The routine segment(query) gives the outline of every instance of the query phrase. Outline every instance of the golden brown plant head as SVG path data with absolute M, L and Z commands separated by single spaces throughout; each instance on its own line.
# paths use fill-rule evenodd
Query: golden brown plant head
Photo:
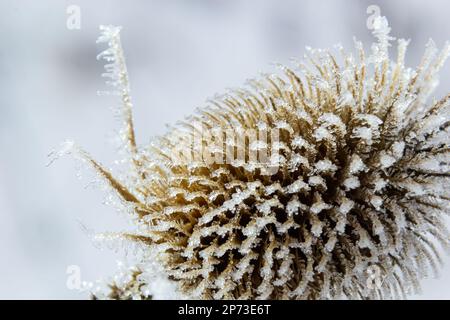
M 375 20 L 374 36 L 378 39 L 367 53 L 358 41 L 354 55 L 338 47 L 338 55 L 326 50 L 308 50 L 308 54 L 292 68 L 281 66 L 281 72 L 250 81 L 248 86 L 233 91 L 208 102 L 207 106 L 177 125 L 148 148 L 137 148 L 134 138 L 128 80 L 117 27 L 104 27 L 101 39 L 110 45 L 103 55 L 111 61 L 108 70 L 123 100 L 125 125 L 124 136 L 131 154 L 132 171 L 125 185 L 85 153 L 79 152 L 114 189 L 125 204 L 132 207 L 138 232 L 121 236 L 141 244 L 149 252 L 156 253 L 157 261 L 183 296 L 208 299 L 279 299 L 380 298 L 401 297 L 419 287 L 419 280 L 427 275 L 429 269 L 436 269 L 440 260 L 439 245 L 449 246 L 449 234 L 445 228 L 444 216 L 449 213 L 449 97 L 428 103 L 427 99 L 437 83 L 437 73 L 449 53 L 449 45 L 440 53 L 429 42 L 422 62 L 415 70 L 405 67 L 404 58 L 408 41 L 399 39 L 396 60 L 389 59 L 390 30 L 384 17 Z M 140 268 L 144 276 L 149 258 L 144 255 Z

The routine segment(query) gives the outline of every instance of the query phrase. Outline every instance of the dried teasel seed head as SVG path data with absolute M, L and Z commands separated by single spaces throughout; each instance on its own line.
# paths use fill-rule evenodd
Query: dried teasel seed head
M 304 60 L 292 68 L 282 66 L 280 73 L 249 81 L 249 86 L 234 90 L 209 102 L 207 106 L 177 125 L 148 148 L 137 148 L 134 138 L 128 80 L 118 29 L 104 26 L 100 40 L 110 43 L 104 55 L 112 63 L 106 67 L 123 100 L 125 125 L 123 137 L 129 148 L 132 166 L 127 183 L 120 181 L 86 154 L 84 156 L 132 210 L 139 232 L 123 236 L 142 245 L 143 251 L 153 252 L 169 278 L 185 297 L 211 299 L 279 299 L 378 298 L 402 297 L 419 287 L 419 281 L 440 263 L 439 245 L 449 246 L 449 235 L 443 219 L 449 212 L 449 96 L 429 104 L 426 100 L 437 84 L 437 73 L 450 52 L 448 43 L 440 54 L 430 41 L 421 64 L 415 70 L 405 67 L 404 58 L 408 41 L 398 40 L 398 55 L 394 61 L 389 58 L 388 49 L 392 40 L 386 18 L 380 17 L 375 20 L 373 33 L 377 40 L 368 52 L 356 41 L 356 54 L 347 53 L 341 47 L 337 56 L 326 50 L 310 50 Z M 145 270 L 149 258 L 143 254 L 141 267 Z

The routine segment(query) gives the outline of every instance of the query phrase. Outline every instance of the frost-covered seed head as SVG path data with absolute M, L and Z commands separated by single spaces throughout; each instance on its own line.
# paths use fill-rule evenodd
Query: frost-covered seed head
M 133 168 L 126 186 L 93 160 L 89 160 L 125 203 L 132 206 L 139 233 L 123 235 L 143 245 L 145 250 L 158 252 L 158 259 L 171 281 L 177 284 L 179 291 L 187 297 L 214 299 L 234 298 L 255 299 L 385 298 L 403 296 L 419 286 L 419 282 L 440 260 L 436 244 L 449 246 L 449 235 L 444 226 L 444 215 L 449 213 L 449 96 L 435 102 L 425 103 L 437 81 L 437 72 L 448 55 L 449 45 L 437 56 L 434 44 L 429 43 L 422 63 L 413 71 L 403 64 L 407 41 L 399 40 L 397 60 L 391 61 L 387 50 L 392 39 L 386 19 L 380 16 L 374 24 L 374 35 L 378 40 L 367 53 L 357 41 L 355 55 L 342 51 L 337 56 L 325 50 L 309 50 L 307 58 L 294 69 L 283 66 L 281 73 L 249 81 L 250 87 L 238 89 L 214 100 L 147 148 L 136 148 L 130 115 L 123 135 L 130 148 Z M 230 130 L 237 132 L 259 128 L 277 128 L 279 132 L 277 170 L 270 174 L 246 161 L 209 163 L 183 161 L 182 154 L 191 154 L 193 146 L 188 142 L 198 128 Z M 122 94 L 127 116 L 130 109 L 128 81 L 117 30 L 105 28 L 101 39 L 111 45 L 105 55 L 111 60 L 110 75 Z M 251 143 L 246 139 L 223 139 L 223 150 L 232 150 L 232 154 L 249 151 Z M 371 265 L 379 269 L 383 280 L 378 288 L 369 286 L 367 270 Z M 207 154 L 222 152 L 218 145 L 205 139 L 200 145 Z M 276 147 L 268 141 L 269 151 Z M 145 272 L 145 254 L 141 268 Z

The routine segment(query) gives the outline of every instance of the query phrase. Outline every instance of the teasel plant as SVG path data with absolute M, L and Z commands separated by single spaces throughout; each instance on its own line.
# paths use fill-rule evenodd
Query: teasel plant
M 120 27 L 102 26 L 99 42 L 109 45 L 98 57 L 107 61 L 105 75 L 120 97 L 123 128 L 120 135 L 128 155 L 125 177 L 120 179 L 75 144 L 68 141 L 60 153 L 71 153 L 90 166 L 116 197 L 136 228 L 126 232 L 94 234 L 93 240 L 135 248 L 137 264 L 122 270 L 105 291 L 92 293 L 95 299 L 145 299 L 160 298 L 209 299 L 384 299 L 403 298 L 420 291 L 420 280 L 438 272 L 443 253 L 449 249 L 449 233 L 444 222 L 449 212 L 449 118 L 450 94 L 439 100 L 431 100 L 430 95 L 438 84 L 438 73 L 450 52 L 449 43 L 439 52 L 431 40 L 427 43 L 423 58 L 416 69 L 405 66 L 405 56 L 409 40 L 398 39 L 396 57 L 391 59 L 388 50 L 394 41 L 386 17 L 375 18 L 372 32 L 376 40 L 368 50 L 356 39 L 354 51 L 348 52 L 339 45 L 332 50 L 308 49 L 302 60 L 294 61 L 291 67 L 280 65 L 276 73 L 264 75 L 209 101 L 193 115 L 178 123 L 147 146 L 137 145 L 134 132 L 129 80 L 120 39 Z M 249 130 L 277 131 L 277 135 L 265 139 L 244 137 Z M 250 153 L 266 151 L 271 155 L 266 162 L 251 161 Z M 200 153 L 221 161 L 197 161 Z

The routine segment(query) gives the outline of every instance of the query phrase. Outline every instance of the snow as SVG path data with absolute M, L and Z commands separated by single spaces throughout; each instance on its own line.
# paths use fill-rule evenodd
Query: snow
M 374 191 L 377 192 L 382 190 L 388 183 L 386 180 L 379 178 L 374 181 Z
M 342 214 L 346 214 L 353 208 L 354 204 L 354 202 L 353 201 L 343 197 L 341 205 L 339 206 L 339 210 Z
M 300 208 L 300 203 L 297 196 L 294 196 L 288 203 L 286 206 L 286 210 L 289 216 L 290 214 L 291 216 L 297 213 L 299 208 Z
M 292 141 L 292 145 L 299 148 L 308 146 L 309 144 L 305 139 L 300 136 L 295 136 Z
M 317 141 L 327 140 L 331 138 L 332 134 L 324 127 L 320 127 L 315 130 L 313 135 Z
M 308 191 L 311 188 L 306 183 L 301 180 L 297 180 L 291 184 L 286 188 L 286 192 L 290 194 L 297 193 L 302 190 Z
M 359 172 L 365 169 L 366 167 L 363 162 L 359 155 L 355 154 L 353 155 L 352 156 L 351 161 L 349 167 L 349 173 L 353 175 L 354 174 Z
M 353 129 L 352 136 L 355 138 L 359 138 L 365 140 L 365 142 L 369 145 L 373 144 L 372 143 L 372 129 L 367 127 L 358 127 Z
M 375 195 L 370 198 L 370 202 L 374 207 L 376 209 L 380 209 L 382 204 L 383 204 L 383 201 L 381 197 Z
M 318 172 L 333 172 L 337 170 L 337 166 L 327 159 L 323 160 L 321 160 L 315 163 L 315 167 Z
M 380 167 L 383 168 L 388 168 L 392 166 L 396 161 L 396 159 L 392 156 L 386 153 L 382 153 L 380 156 L 380 161 L 379 159 Z
M 345 187 L 349 190 L 354 189 L 360 186 L 360 183 L 358 177 L 354 176 L 345 179 L 343 183 Z
M 392 147 L 392 152 L 395 158 L 397 159 L 402 158 L 405 147 L 405 142 L 403 141 L 395 141 Z
M 325 189 L 326 187 L 326 183 L 324 179 L 320 176 L 311 176 L 308 180 L 308 184 L 311 186 L 316 187 L 314 186 L 319 186 L 319 185 L 324 187 Z

